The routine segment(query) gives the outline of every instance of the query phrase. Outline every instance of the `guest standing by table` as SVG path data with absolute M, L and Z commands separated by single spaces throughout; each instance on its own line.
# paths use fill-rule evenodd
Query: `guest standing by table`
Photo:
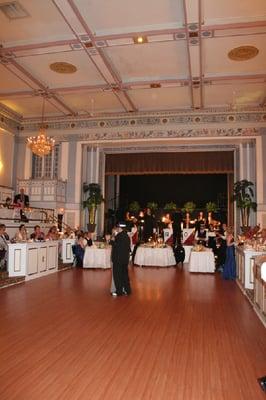
M 206 246 L 208 240 L 207 236 L 207 232 L 205 228 L 205 225 L 200 225 L 200 227 L 197 231 L 196 229 L 195 237 L 195 240 L 196 244 L 201 244 L 205 246 Z
M 173 247 L 180 244 L 181 242 L 182 229 L 181 228 L 182 217 L 181 210 L 177 210 L 172 214 L 172 218 L 173 238 Z
M 127 295 L 131 293 L 131 289 L 130 284 L 128 273 L 128 267 L 130 252 L 130 240 L 126 231 L 126 223 L 119 223 L 114 233 L 115 234 L 111 240 L 112 249 L 111 258 L 113 265 L 113 275 L 116 291 L 111 294 L 114 296 L 118 296 Z
M 227 280 L 234 280 L 236 277 L 236 268 L 235 255 L 234 238 L 232 233 L 228 231 L 226 239 L 226 246 L 227 244 L 226 251 L 226 256 L 225 263 L 223 269 L 223 278 Z
M 154 227 L 155 229 L 155 219 L 152 214 L 150 208 L 147 208 L 146 212 L 144 216 L 144 225 L 143 232 L 144 240 L 146 243 L 151 236 L 152 238 L 153 232 Z

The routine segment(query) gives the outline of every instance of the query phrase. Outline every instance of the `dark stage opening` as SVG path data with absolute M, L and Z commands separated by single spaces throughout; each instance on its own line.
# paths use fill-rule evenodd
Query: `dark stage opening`
M 219 209 L 219 213 L 222 220 L 226 220 L 227 208 L 227 174 L 163 174 L 158 175 L 132 175 L 120 176 L 120 209 L 127 210 L 129 205 L 132 201 L 138 201 L 143 209 L 149 201 L 153 201 L 158 203 L 159 207 L 163 208 L 165 204 L 172 201 L 176 203 L 178 207 L 182 208 L 185 202 L 192 201 L 196 204 L 197 210 L 204 209 L 207 202 L 211 201 L 217 203 Z

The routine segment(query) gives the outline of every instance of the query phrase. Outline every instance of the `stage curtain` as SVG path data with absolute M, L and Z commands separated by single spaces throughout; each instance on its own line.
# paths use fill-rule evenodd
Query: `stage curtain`
M 106 154 L 106 175 L 126 175 L 149 174 L 198 174 L 233 173 L 234 169 L 234 155 L 232 151 L 222 151 L 218 152 L 184 152 L 174 153 L 170 152 L 166 153 L 133 153 L 111 154 Z

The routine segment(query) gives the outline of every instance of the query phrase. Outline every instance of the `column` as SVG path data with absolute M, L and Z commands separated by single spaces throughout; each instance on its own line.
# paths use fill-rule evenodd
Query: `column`
M 243 145 L 244 144 L 240 143 L 239 148 L 239 180 L 243 180 L 244 178 L 244 170 L 243 153 Z
M 62 180 L 67 180 L 68 176 L 68 168 L 69 150 L 69 142 L 62 142 L 61 145 L 61 149 L 60 168 L 60 176 Z
M 119 203 L 120 187 L 120 175 L 116 175 L 116 181 L 115 196 L 115 207 L 116 209 L 119 208 Z
M 97 145 L 96 151 L 96 155 L 95 170 L 95 183 L 99 183 L 99 167 L 100 169 L 99 161 L 99 157 L 100 159 L 99 154 L 100 154 L 99 152 L 99 148 Z

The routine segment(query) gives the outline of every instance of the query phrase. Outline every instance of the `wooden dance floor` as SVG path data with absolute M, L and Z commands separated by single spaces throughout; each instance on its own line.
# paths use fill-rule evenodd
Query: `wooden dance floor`
M 219 275 L 195 275 L 173 268 L 135 268 L 130 270 L 133 293 L 130 297 L 114 298 L 109 295 L 110 270 L 68 270 L 0 291 L 0 400 L 101 400 L 146 400 L 265 400 L 265 395 L 257 382 L 257 378 L 266 374 L 266 331 L 249 304 L 234 282 L 224 282 Z

